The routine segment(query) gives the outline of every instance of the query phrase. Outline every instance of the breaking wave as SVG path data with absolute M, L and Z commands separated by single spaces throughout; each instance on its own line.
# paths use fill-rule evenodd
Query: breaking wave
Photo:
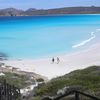
M 72 48 L 75 48 L 80 47 L 86 44 L 95 38 L 96 38 L 96 33 L 100 31 L 100 29 L 96 29 L 96 31 L 92 32 L 91 33 L 91 37 L 86 40 L 85 40 L 78 44 L 73 45 Z

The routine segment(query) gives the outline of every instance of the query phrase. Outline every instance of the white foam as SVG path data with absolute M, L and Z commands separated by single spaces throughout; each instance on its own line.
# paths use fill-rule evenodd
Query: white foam
M 76 48 L 84 45 L 92 40 L 96 37 L 95 34 L 94 35 L 92 31 L 91 36 L 93 37 L 88 38 L 90 39 L 85 40 L 78 44 L 72 46 L 72 48 Z
M 96 29 L 96 31 L 100 31 L 100 29 Z
M 92 32 L 91 33 L 91 37 L 88 39 L 83 41 L 78 44 L 73 45 L 72 48 L 75 48 L 83 46 L 95 38 L 96 38 L 96 35 L 95 34 L 100 31 L 100 29 L 96 29 L 96 31 Z

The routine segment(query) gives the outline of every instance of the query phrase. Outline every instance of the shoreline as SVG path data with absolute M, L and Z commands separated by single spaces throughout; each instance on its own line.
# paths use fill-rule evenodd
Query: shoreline
M 100 13 L 89 13 L 91 14 L 83 13 L 85 14 L 79 13 L 81 14 L 54 14 L 42 15 L 22 15 L 12 16 L 8 16 L 0 15 L 0 17 L 34 17 L 47 16 L 52 16 L 50 17 L 55 16 L 68 16 L 72 15 L 70 16 L 79 15 L 100 15 Z
M 48 77 L 48 79 L 51 79 L 59 76 L 64 75 L 72 71 L 85 68 L 93 65 L 100 65 L 100 56 L 99 52 L 100 48 L 100 44 L 98 43 L 99 44 L 95 44 L 95 45 L 90 47 L 90 48 L 76 53 L 63 55 L 57 56 L 60 58 L 60 62 L 58 65 L 57 62 L 56 62 L 52 64 L 51 61 L 52 63 L 52 59 L 51 57 L 38 59 L 17 60 L 12 60 L 4 61 L 5 64 L 8 65 L 18 68 L 21 70 L 30 72 L 34 72 L 34 73 L 42 75 L 46 77 Z

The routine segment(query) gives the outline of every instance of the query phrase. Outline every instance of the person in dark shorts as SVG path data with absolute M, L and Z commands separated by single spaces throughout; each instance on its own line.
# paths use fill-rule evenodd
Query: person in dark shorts
M 52 59 L 52 63 L 56 62 L 55 61 L 54 56 Z
M 59 64 L 60 60 L 58 56 L 57 59 L 57 64 Z

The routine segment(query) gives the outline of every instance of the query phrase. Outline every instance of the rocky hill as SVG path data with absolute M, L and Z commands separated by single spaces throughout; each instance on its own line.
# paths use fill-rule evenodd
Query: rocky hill
M 100 14 L 100 7 L 90 6 L 92 7 L 66 7 L 62 8 L 48 9 L 39 9 L 31 8 L 27 10 L 26 11 L 12 8 L 1 9 L 0 12 L 0 16 L 28 16 L 43 15 L 52 15 L 67 14 Z
M 7 8 L 5 9 L 1 9 L 0 12 L 0 16 L 21 16 L 23 12 L 24 11 L 13 8 Z

